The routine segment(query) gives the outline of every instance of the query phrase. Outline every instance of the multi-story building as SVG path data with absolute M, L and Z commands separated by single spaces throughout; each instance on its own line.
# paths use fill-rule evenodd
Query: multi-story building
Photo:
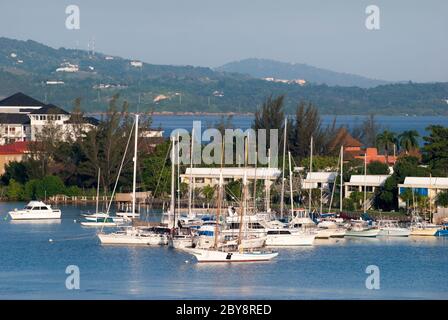
M 45 104 L 20 92 L 0 101 L 0 145 L 8 144 L 20 141 L 34 141 L 38 140 L 38 136 L 44 127 L 49 126 L 55 126 L 61 130 L 60 137 L 65 140 L 71 137 L 73 138 L 77 131 L 75 127 L 81 125 L 83 130 L 87 131 L 98 125 L 99 121 L 91 117 L 82 117 L 79 121 L 75 121 L 70 113 L 59 107 L 52 104 Z

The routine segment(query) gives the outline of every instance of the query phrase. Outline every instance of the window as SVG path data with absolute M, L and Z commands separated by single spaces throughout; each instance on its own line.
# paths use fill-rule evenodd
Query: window
M 57 120 L 61 120 L 61 116 L 59 114 L 57 117 Z

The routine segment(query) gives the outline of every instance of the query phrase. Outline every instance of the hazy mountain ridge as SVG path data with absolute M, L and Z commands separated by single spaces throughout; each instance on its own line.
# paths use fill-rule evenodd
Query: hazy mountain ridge
M 317 105 L 323 114 L 364 114 L 372 112 L 380 114 L 437 114 L 448 115 L 448 83 L 410 83 L 390 84 L 369 88 L 320 85 L 309 83 L 303 85 L 272 82 L 242 74 L 226 72 L 205 67 L 160 65 L 151 64 L 142 62 L 142 68 L 130 65 L 133 60 L 97 53 L 93 54 L 83 50 L 59 48 L 55 49 L 31 40 L 23 41 L 4 38 L 0 38 L 0 98 L 21 91 L 43 101 L 46 100 L 67 109 L 72 109 L 74 98 L 81 97 L 83 108 L 87 111 L 104 111 L 112 94 L 118 93 L 130 103 L 131 110 L 142 110 L 185 112 L 254 112 L 265 100 L 267 96 L 285 94 L 286 110 L 293 113 L 298 101 L 305 100 L 311 101 Z M 79 66 L 78 72 L 55 72 L 64 62 Z M 47 84 L 48 80 L 64 82 L 61 84 Z
M 258 78 L 262 78 L 273 77 L 273 78 L 289 80 L 302 79 L 315 84 L 326 84 L 330 86 L 355 86 L 363 88 L 375 87 L 379 85 L 388 84 L 389 82 L 381 80 L 371 79 L 362 76 L 346 73 L 337 72 L 300 63 L 288 63 L 267 59 L 248 58 L 243 60 L 231 62 L 217 68 L 215 70 L 246 74 Z

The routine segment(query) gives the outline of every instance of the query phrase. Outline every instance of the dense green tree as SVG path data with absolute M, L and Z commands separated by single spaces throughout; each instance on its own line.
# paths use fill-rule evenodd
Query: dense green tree
M 215 188 L 214 188 L 209 185 L 207 185 L 201 188 L 201 193 L 208 205 L 211 204 L 211 203 L 215 196 Z
M 436 204 L 441 207 L 447 208 L 448 206 L 448 191 L 443 191 L 438 194 L 436 200 Z
M 23 196 L 23 186 L 18 182 L 13 179 L 12 178 L 9 182 L 9 183 L 6 194 L 8 199 L 11 200 L 15 201 L 22 200 Z
M 20 162 L 14 161 L 5 165 L 5 171 L 1 178 L 2 183 L 6 185 L 11 181 L 9 180 L 14 180 L 19 183 L 22 184 L 26 183 L 27 180 L 28 182 L 29 177 L 28 172 L 28 168 L 26 164 L 26 162 Z
M 448 127 L 444 127 L 437 125 L 432 125 L 427 128 L 430 134 L 423 138 L 425 142 L 423 149 L 424 161 L 430 165 L 433 170 L 436 170 L 445 176 L 448 176 Z
M 389 168 L 387 164 L 377 161 L 371 161 L 367 166 L 367 174 L 376 175 L 386 175 L 390 173 L 389 170 Z
M 405 131 L 398 135 L 398 138 L 400 149 L 406 151 L 404 152 L 408 152 L 410 151 L 418 148 L 418 141 L 419 133 L 415 130 L 407 130 L 409 131 Z
M 394 147 L 397 143 L 397 139 L 395 133 L 388 130 L 384 130 L 383 132 L 377 135 L 376 142 L 377 147 L 385 151 L 386 157 L 386 161 L 389 162 L 388 159 L 390 152 Z
M 277 129 L 279 132 L 279 137 L 281 136 L 284 128 L 284 124 L 285 116 L 283 109 L 284 103 L 284 97 L 285 96 L 281 95 L 275 98 L 273 96 L 269 96 L 262 105 L 260 109 L 255 112 L 255 117 L 253 127 L 254 130 L 262 129 L 266 129 L 268 133 L 270 129 Z M 266 139 L 267 147 L 268 148 L 270 147 L 269 134 L 268 134 Z
M 242 182 L 239 178 L 238 180 L 234 180 L 228 183 L 225 187 L 225 189 L 226 199 L 230 201 L 237 201 L 237 202 L 241 200 L 242 188 Z
M 171 186 L 171 164 L 169 155 L 170 145 L 170 141 L 165 141 L 164 143 L 157 146 L 152 154 L 142 156 L 142 161 L 141 168 L 143 185 L 146 190 L 152 191 L 154 197 L 169 193 Z

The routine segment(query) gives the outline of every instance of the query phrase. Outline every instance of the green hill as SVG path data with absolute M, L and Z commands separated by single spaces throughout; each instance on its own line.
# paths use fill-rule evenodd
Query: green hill
M 324 114 L 364 114 L 368 113 L 387 114 L 448 115 L 448 83 L 410 83 L 381 85 L 371 88 L 332 86 L 321 84 L 308 84 L 304 85 L 270 82 L 243 74 L 226 72 L 203 67 L 144 64 L 140 67 L 131 66 L 131 60 L 98 53 L 92 54 L 87 51 L 61 48 L 55 49 L 33 41 L 20 41 L 0 37 L 0 96 L 4 97 L 20 91 L 42 100 L 70 109 L 75 98 L 81 97 L 83 106 L 86 111 L 101 111 L 105 109 L 111 96 L 117 93 L 129 102 L 132 109 L 160 111 L 195 112 L 253 112 L 264 100 L 267 96 L 285 94 L 287 111 L 292 112 L 299 100 L 308 100 L 314 102 Z M 55 71 L 65 63 L 79 66 L 79 71 L 71 73 Z M 47 84 L 47 80 L 64 82 L 62 84 Z

